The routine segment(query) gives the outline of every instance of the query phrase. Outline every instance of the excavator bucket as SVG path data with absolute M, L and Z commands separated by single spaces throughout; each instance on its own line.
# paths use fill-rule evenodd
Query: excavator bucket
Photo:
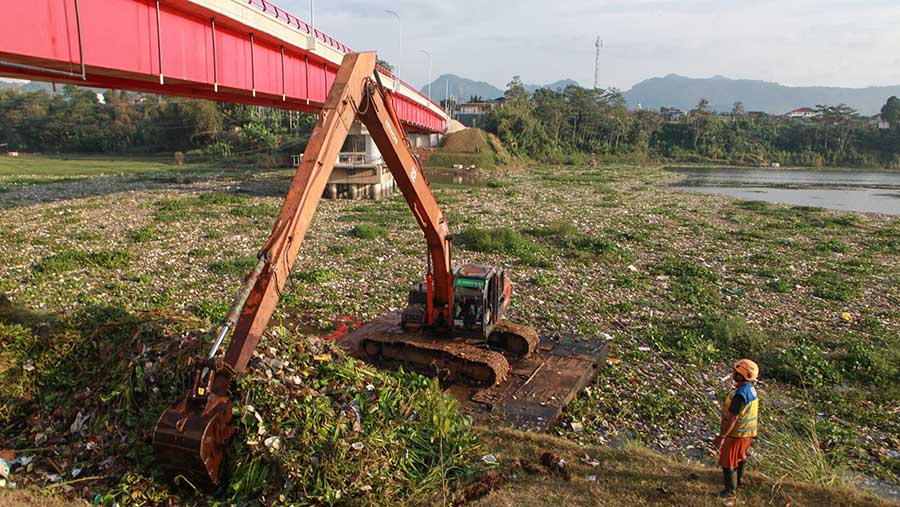
M 164 411 L 157 423 L 153 437 L 153 445 L 157 459 L 161 467 L 174 477 L 183 476 L 197 487 L 219 486 L 222 481 L 223 463 L 226 444 L 233 434 L 232 413 L 233 402 L 229 399 L 212 394 L 210 388 L 215 374 L 206 369 L 208 382 L 198 388 L 199 380 L 204 373 L 198 372 L 194 387 L 190 395 Z

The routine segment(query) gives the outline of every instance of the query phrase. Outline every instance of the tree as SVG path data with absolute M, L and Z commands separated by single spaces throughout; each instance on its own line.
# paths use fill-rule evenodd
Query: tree
M 746 113 L 743 103 L 740 101 L 738 101 L 733 104 L 732 114 L 735 118 L 739 118 L 743 117 Z
M 694 110 L 691 111 L 691 113 L 696 114 L 707 114 L 712 113 L 709 104 L 709 100 L 706 98 L 701 98 L 698 103 Z
M 389 63 L 387 61 L 380 58 L 376 58 L 376 65 L 381 67 L 387 71 L 393 73 L 394 69 L 394 67 Z
M 893 127 L 900 125 L 900 98 L 893 96 L 887 100 L 885 104 L 881 109 L 881 117 Z
M 529 97 L 528 93 L 525 88 L 520 76 L 515 76 L 507 85 L 507 89 L 504 94 L 506 101 L 506 107 L 528 107 Z

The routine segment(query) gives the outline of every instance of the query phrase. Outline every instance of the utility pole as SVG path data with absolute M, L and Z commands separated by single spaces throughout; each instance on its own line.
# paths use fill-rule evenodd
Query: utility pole
M 428 96 L 429 100 L 433 100 L 432 95 L 432 57 L 430 52 L 426 50 L 420 50 L 421 53 L 425 54 L 428 58 Z
M 603 42 L 598 35 L 595 43 L 596 53 L 595 60 L 594 85 L 594 89 L 599 89 L 599 78 L 600 56 L 600 50 L 603 46 Z
M 449 78 L 445 78 L 445 106 L 449 115 L 452 119 L 452 114 L 449 101 Z
M 400 15 L 396 12 L 392 10 L 385 10 L 385 12 L 391 15 L 396 18 L 398 25 L 398 33 L 399 31 L 398 44 L 397 59 L 395 73 L 395 90 L 399 90 L 400 68 L 400 63 L 402 56 L 402 41 L 403 39 L 402 22 Z

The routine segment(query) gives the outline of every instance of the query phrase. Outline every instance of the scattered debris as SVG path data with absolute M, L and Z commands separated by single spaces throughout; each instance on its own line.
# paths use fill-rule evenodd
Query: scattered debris
M 561 477 L 567 481 L 571 481 L 571 474 L 566 465 L 566 461 L 562 458 L 551 452 L 546 452 L 541 455 L 540 463 L 552 473 Z

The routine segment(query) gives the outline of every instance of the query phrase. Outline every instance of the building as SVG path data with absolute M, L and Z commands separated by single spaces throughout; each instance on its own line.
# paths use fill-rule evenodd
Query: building
M 796 109 L 785 114 L 785 117 L 792 119 L 811 119 L 816 117 L 820 114 L 814 109 L 805 107 L 803 108 Z
M 494 101 L 489 100 L 476 102 L 470 102 L 458 105 L 455 114 L 456 119 L 464 125 L 468 127 L 483 127 L 486 122 L 488 114 L 502 105 L 502 101 L 498 99 Z
M 353 123 L 325 189 L 325 197 L 334 199 L 338 198 L 351 199 L 369 198 L 378 200 L 391 194 L 395 188 L 395 182 L 374 141 L 363 124 L 357 120 Z
M 881 114 L 877 114 L 869 118 L 869 124 L 878 128 L 879 129 L 889 129 L 891 125 L 887 120 L 883 118 Z
M 676 108 L 660 107 L 660 113 L 664 121 L 674 122 L 684 120 L 687 116 L 685 112 Z

